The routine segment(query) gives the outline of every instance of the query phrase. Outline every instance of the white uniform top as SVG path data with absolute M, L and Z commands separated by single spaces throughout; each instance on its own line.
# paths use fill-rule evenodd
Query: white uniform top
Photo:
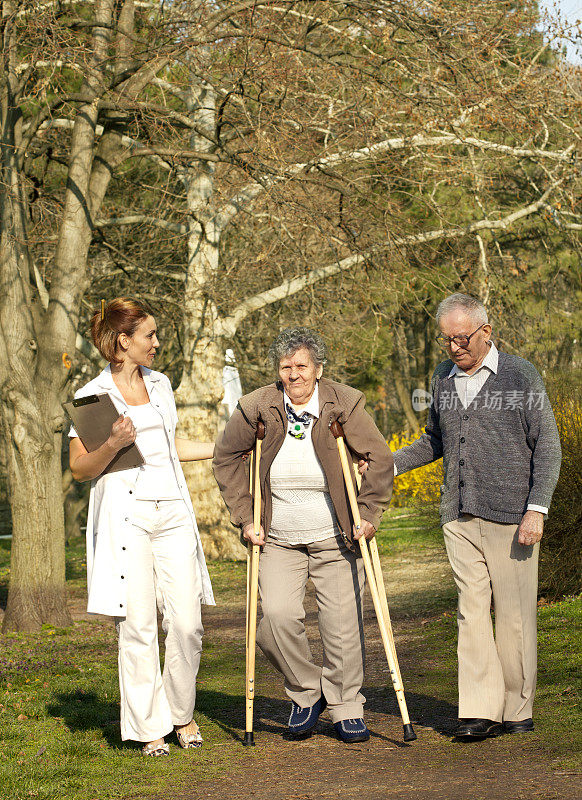
M 136 486 L 140 472 L 140 467 L 99 476 L 91 482 L 86 536 L 87 552 L 88 612 L 119 617 L 126 616 L 126 582 L 122 577 L 131 558 L 128 534 L 131 528 L 132 507 L 136 498 Z M 191 500 L 175 446 L 175 436 L 178 419 L 173 393 L 169 379 L 164 375 L 142 366 L 141 370 L 152 407 L 158 414 L 162 423 L 180 496 L 184 501 L 190 513 L 197 542 L 197 557 L 202 581 L 203 603 L 213 606 L 215 602 Z M 75 398 L 107 392 L 120 414 L 128 413 L 130 409 L 114 382 L 109 364 L 98 376 L 75 393 Z M 73 428 L 69 435 L 76 436 Z
M 143 457 L 145 462 L 140 468 L 135 493 L 136 499 L 145 500 L 173 500 L 181 498 L 180 492 L 171 460 L 170 452 L 164 432 L 164 421 L 150 402 L 145 404 L 129 406 L 128 414 L 136 429 L 136 443 Z

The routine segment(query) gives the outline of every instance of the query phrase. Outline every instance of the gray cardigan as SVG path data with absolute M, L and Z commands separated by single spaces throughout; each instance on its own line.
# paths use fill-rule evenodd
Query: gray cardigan
M 465 410 L 456 391 L 454 377 L 448 377 L 453 365 L 451 360 L 443 361 L 436 369 L 431 382 L 432 400 L 425 432 L 416 442 L 395 452 L 394 461 L 399 475 L 443 457 L 444 483 L 441 487 L 440 517 L 443 525 L 466 513 L 499 523 L 519 523 L 529 503 L 549 507 L 560 471 L 561 451 L 556 422 L 540 375 L 531 363 L 517 356 L 499 352 L 498 374 L 491 374 L 471 404 Z

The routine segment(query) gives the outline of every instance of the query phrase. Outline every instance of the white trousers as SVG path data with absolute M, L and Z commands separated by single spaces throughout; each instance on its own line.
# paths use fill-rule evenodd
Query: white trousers
M 197 543 L 189 512 L 183 500 L 148 501 L 137 500 L 131 521 L 133 525 L 128 545 L 129 552 L 127 582 L 127 616 L 116 620 L 119 649 L 119 673 L 121 704 L 121 738 L 144 742 L 153 741 L 170 733 L 175 725 L 185 725 L 192 720 L 195 703 L 197 675 L 201 652 L 203 628 L 201 620 L 202 585 L 196 556 Z M 163 616 L 162 628 L 166 636 L 164 671 L 161 675 L 158 640 L 157 607 Z

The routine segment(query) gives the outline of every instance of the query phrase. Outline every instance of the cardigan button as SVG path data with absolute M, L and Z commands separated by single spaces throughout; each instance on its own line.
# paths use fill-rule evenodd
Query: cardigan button
M 465 462 L 464 459 L 462 459 L 459 461 L 459 465 L 461 466 L 464 466 Z
M 466 414 L 463 415 L 463 420 L 468 420 L 469 418 L 470 417 Z
M 465 437 L 461 437 L 460 439 L 460 443 L 465 443 Z
M 464 485 L 464 481 L 460 481 L 459 484 L 459 485 L 461 488 L 464 487 L 465 483 Z

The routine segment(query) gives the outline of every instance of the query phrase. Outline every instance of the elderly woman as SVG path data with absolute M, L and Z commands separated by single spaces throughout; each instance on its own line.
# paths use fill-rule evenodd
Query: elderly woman
M 344 742 L 365 741 L 370 737 L 362 715 L 365 699 L 361 693 L 364 665 L 362 612 L 363 568 L 354 541 L 361 536 L 373 537 L 392 493 L 393 460 L 384 438 L 364 409 L 365 397 L 360 391 L 322 377 L 326 348 L 320 336 L 304 327 L 285 329 L 273 342 L 268 353 L 280 380 L 241 398 L 215 449 L 214 472 L 235 526 L 240 527 L 245 541 L 263 546 L 259 571 L 259 586 L 263 615 L 256 638 L 265 655 L 284 676 L 286 692 L 292 701 L 288 735 L 302 739 L 310 734 L 327 705 L 336 733 Z M 357 500 L 363 522 L 359 531 L 353 529 L 336 442 L 328 426 L 336 419 L 342 423 L 349 449 L 369 462 Z M 263 504 L 261 528 L 257 536 L 253 530 L 252 503 L 243 456 L 253 447 L 259 419 L 265 426 L 260 472 Z M 308 577 L 313 581 L 317 599 L 319 628 L 323 646 L 323 667 L 313 662 L 305 629 L 303 600 Z

